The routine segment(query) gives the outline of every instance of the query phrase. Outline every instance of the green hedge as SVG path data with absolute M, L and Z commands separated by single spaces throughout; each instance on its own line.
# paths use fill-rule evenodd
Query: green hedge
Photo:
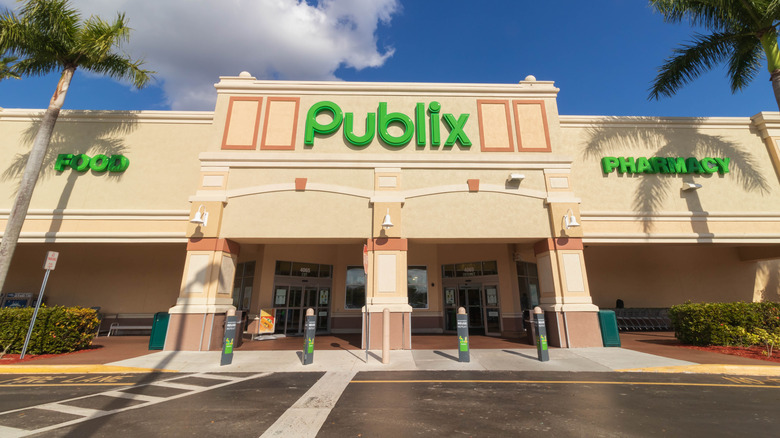
M 99 322 L 95 310 L 86 308 L 53 306 L 55 307 L 40 307 L 27 351 L 28 354 L 49 354 L 71 352 L 89 347 L 95 335 Z M 7 308 L 0 310 L 0 353 L 11 343 L 8 353 L 20 353 L 23 346 L 34 308 Z
M 683 343 L 702 346 L 709 345 L 746 345 L 750 343 L 745 337 L 745 333 L 755 333 L 758 328 L 771 333 L 780 330 L 780 303 L 772 302 L 748 303 L 744 302 L 726 303 L 688 303 L 671 307 L 669 313 L 675 332 L 676 337 Z

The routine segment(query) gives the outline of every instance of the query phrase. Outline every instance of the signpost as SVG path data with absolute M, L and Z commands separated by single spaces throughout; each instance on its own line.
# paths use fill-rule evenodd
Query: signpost
M 468 316 L 465 311 L 465 308 L 461 307 L 458 309 L 457 320 L 457 332 L 459 343 L 459 362 L 470 362 L 470 358 L 468 334 Z
M 536 330 L 536 342 L 538 357 L 538 361 L 549 361 L 549 356 L 545 320 L 541 308 L 538 306 L 534 308 L 533 317 Z
M 50 250 L 47 254 L 43 268 L 46 270 L 43 281 L 38 297 L 34 311 L 23 346 L 20 356 L 20 360 L 24 358 L 31 336 L 35 322 L 43 297 L 46 284 L 51 271 L 54 270 L 57 262 L 59 253 Z
M 225 332 L 223 340 L 223 347 L 221 357 L 220 366 L 228 365 L 232 363 L 234 342 L 236 335 L 236 330 L 238 321 L 238 317 L 234 315 L 230 315 L 226 317 Z
M 310 308 L 306 311 L 305 321 L 303 355 L 303 365 L 307 365 L 313 363 L 314 348 L 314 344 L 316 329 L 316 318 L 314 315 L 314 310 Z

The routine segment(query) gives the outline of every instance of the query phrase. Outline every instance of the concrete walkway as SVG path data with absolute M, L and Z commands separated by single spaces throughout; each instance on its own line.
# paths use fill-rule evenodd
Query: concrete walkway
M 679 346 L 671 333 L 649 332 L 645 333 L 621 333 L 623 348 L 593 348 L 551 349 L 549 362 L 539 362 L 535 348 L 515 339 L 487 338 L 476 341 L 484 348 L 472 348 L 469 363 L 458 362 L 458 352 L 453 348 L 439 348 L 449 345 L 446 337 L 428 337 L 416 342 L 420 349 L 391 351 L 389 364 L 382 364 L 381 351 L 371 351 L 368 355 L 356 347 L 354 340 L 331 337 L 317 338 L 313 364 L 302 366 L 300 350 L 291 349 L 302 343 L 301 337 L 275 344 L 288 349 L 265 349 L 273 344 L 257 341 L 246 344 L 235 352 L 231 365 L 220 366 L 220 352 L 150 352 L 146 349 L 147 337 L 117 337 L 96 339 L 95 344 L 102 348 L 51 358 L 43 358 L 17 364 L 0 366 L 0 373 L 67 373 L 146 372 L 153 370 L 180 372 L 252 372 L 311 371 L 351 371 L 382 370 L 391 371 L 436 370 L 532 371 L 594 371 L 677 372 L 769 376 L 780 376 L 780 363 L 762 361 L 688 349 Z

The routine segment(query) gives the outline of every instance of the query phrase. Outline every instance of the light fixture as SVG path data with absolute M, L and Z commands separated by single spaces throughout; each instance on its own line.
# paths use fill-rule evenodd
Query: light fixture
M 518 181 L 522 181 L 525 177 L 525 175 L 520 173 L 513 173 L 515 172 L 509 174 L 508 181 L 511 182 Z
M 388 208 L 382 224 L 382 227 L 386 229 L 394 226 L 392 222 L 391 223 L 391 218 L 389 212 L 389 208 Z
M 681 190 L 686 191 L 696 190 L 702 187 L 702 185 L 700 184 L 693 183 L 687 182 L 683 182 Z
M 580 226 L 580 223 L 578 223 L 572 209 L 568 209 L 566 213 L 563 218 L 564 224 L 565 229 L 567 229 Z
M 205 209 L 205 207 L 202 203 L 197 210 L 194 217 L 189 222 L 206 227 L 208 220 L 208 213 Z

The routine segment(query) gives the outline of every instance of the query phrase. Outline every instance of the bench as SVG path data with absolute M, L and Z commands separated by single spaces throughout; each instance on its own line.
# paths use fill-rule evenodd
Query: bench
M 144 331 L 150 333 L 153 327 L 151 323 L 153 319 L 153 314 L 117 314 L 113 316 L 113 322 L 110 323 L 107 336 L 116 335 L 121 331 Z M 111 320 L 111 318 L 104 318 L 105 319 Z

